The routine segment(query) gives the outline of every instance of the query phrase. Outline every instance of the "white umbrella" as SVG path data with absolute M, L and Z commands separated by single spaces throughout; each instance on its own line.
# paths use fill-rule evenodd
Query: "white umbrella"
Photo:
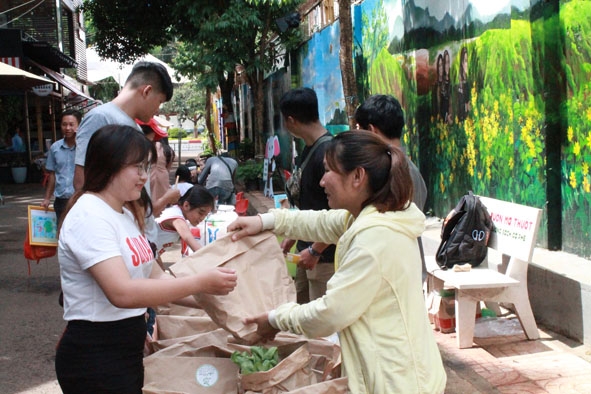
M 0 62 L 0 90 L 27 90 L 33 87 L 48 84 L 53 84 L 53 81 L 45 78 L 11 66 L 4 63 Z
M 99 56 L 94 47 L 86 49 L 88 80 L 92 82 L 96 82 L 111 76 L 118 82 L 122 88 L 132 69 L 134 64 L 140 61 L 147 61 L 159 63 L 164 65 L 172 79 L 173 83 L 185 83 L 189 81 L 186 77 L 182 77 L 178 80 L 175 75 L 175 70 L 166 63 L 149 54 L 137 59 L 131 64 L 120 63 L 108 59 L 104 59 Z

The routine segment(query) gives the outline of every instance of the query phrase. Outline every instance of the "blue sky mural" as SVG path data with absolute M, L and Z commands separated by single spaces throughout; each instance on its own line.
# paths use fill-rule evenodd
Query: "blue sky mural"
M 345 104 L 343 100 L 344 95 L 342 87 L 339 59 L 339 24 L 335 23 L 323 29 L 320 33 L 313 36 L 308 43 L 308 48 L 302 60 L 302 69 L 301 73 L 302 81 L 302 86 L 311 88 L 315 90 L 318 96 L 319 106 L 319 114 L 321 123 L 325 125 L 332 120 L 335 110 L 345 111 Z

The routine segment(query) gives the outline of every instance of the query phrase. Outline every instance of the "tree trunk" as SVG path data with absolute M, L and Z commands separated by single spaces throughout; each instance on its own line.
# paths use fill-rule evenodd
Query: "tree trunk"
M 265 146 L 264 129 L 264 119 L 263 115 L 264 109 L 264 93 L 263 72 L 257 69 L 257 74 L 255 86 L 254 117 L 255 124 L 253 133 L 255 149 L 255 155 L 264 155 L 265 151 L 264 144 Z
M 254 112 L 254 135 L 255 156 L 260 155 L 264 156 L 265 152 L 265 146 L 264 119 L 263 115 L 264 111 L 264 71 L 259 67 L 257 66 L 254 90 Z M 259 58 L 262 65 L 266 53 L 269 46 L 270 38 L 269 34 L 272 21 L 270 12 L 267 8 L 267 12 L 265 18 L 265 24 L 261 32 L 261 40 L 257 49 Z
M 340 30 L 340 52 L 339 54 L 343 89 L 345 98 L 346 110 L 349 126 L 351 129 L 355 127 L 354 112 L 358 104 L 358 100 L 356 88 L 356 84 L 353 66 L 352 22 L 351 9 L 351 0 L 338 0 L 339 8 Z

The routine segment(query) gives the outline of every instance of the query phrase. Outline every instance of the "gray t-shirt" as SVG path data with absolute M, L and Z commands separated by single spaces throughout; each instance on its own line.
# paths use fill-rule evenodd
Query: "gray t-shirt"
M 412 179 L 414 192 L 413 195 L 413 201 L 417 207 L 423 212 L 427 197 L 427 190 L 426 185 L 418 168 L 407 156 L 408 161 L 409 165 L 409 171 Z
M 87 148 L 90 138 L 97 130 L 106 125 L 127 125 L 142 130 L 134 120 L 116 105 L 110 102 L 93 109 L 85 115 L 76 133 L 76 155 L 75 164 L 84 167 Z
M 208 190 L 214 187 L 219 187 L 228 190 L 233 190 L 234 186 L 233 184 L 232 173 L 236 170 L 238 163 L 233 158 L 227 157 L 220 157 L 214 156 L 207 159 L 206 163 L 198 179 L 198 183 L 203 185 L 203 183 Z

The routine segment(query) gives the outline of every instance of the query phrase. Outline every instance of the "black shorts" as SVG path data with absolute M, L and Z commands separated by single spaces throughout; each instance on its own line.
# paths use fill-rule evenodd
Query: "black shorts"
M 146 326 L 145 315 L 112 322 L 94 322 L 78 320 L 69 322 L 57 348 L 55 365 L 58 381 L 64 394 L 75 393 L 98 393 L 141 394 L 144 380 L 143 359 L 143 349 L 146 336 Z

